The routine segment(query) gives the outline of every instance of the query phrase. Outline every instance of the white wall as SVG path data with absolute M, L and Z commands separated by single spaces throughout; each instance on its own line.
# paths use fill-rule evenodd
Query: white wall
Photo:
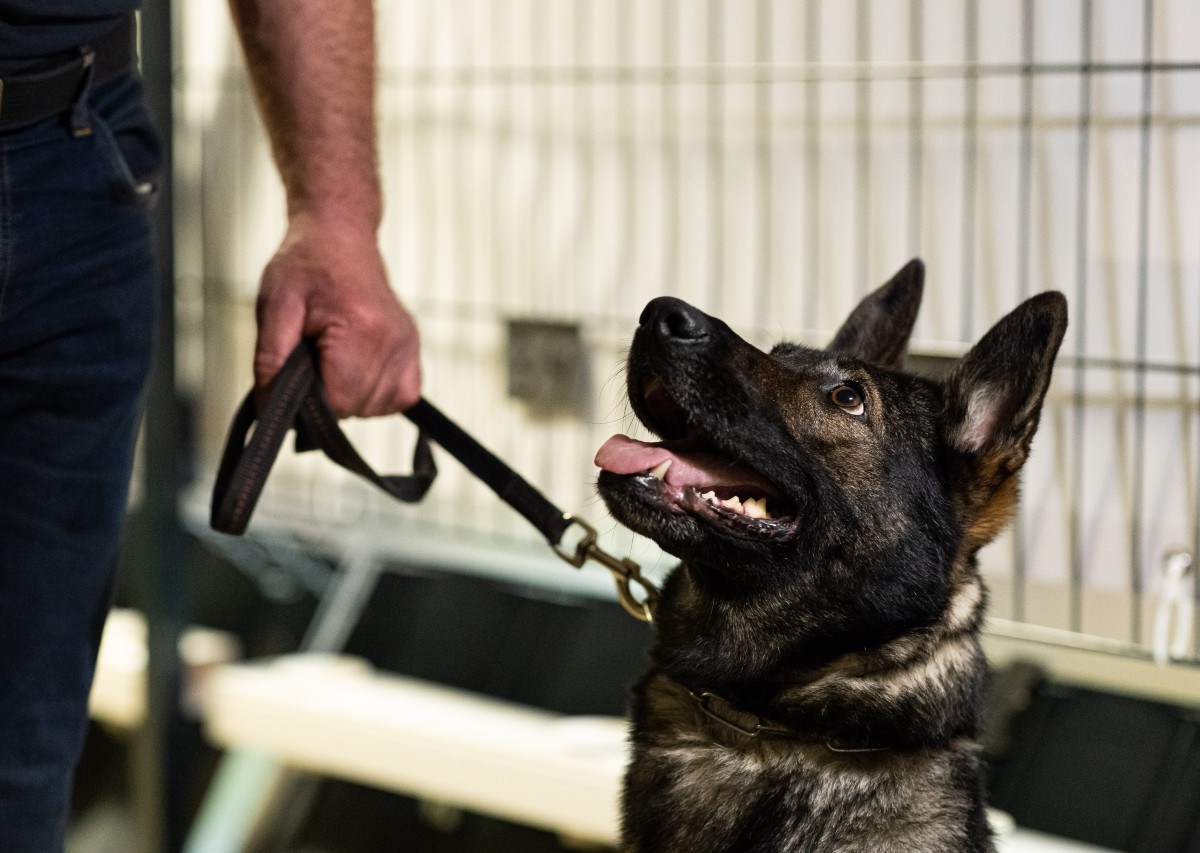
M 621 359 L 642 304 L 664 292 L 691 300 L 762 345 L 784 338 L 822 343 L 861 294 L 916 253 L 926 258 L 929 283 L 916 348 L 960 351 L 1026 294 L 1057 287 L 1072 301 L 1072 324 L 1026 482 L 1018 529 L 985 552 L 997 614 L 1071 627 L 1072 530 L 1078 530 L 1085 593 L 1080 628 L 1116 638 L 1130 638 L 1132 574 L 1150 592 L 1165 548 L 1195 544 L 1200 456 L 1200 239 L 1200 4 L 1183 0 L 1153 3 L 1152 61 L 1195 65 L 1150 75 L 1150 108 L 1143 133 L 1143 4 L 1122 0 L 1092 3 L 1092 62 L 1133 64 L 1128 70 L 1091 73 L 1086 123 L 1079 69 L 1042 67 L 1029 79 L 997 68 L 1024 63 L 1025 9 L 1032 9 L 1032 62 L 1079 64 L 1084 2 L 996 0 L 978 3 L 977 67 L 967 63 L 970 0 L 812 0 L 396 0 L 379 4 L 381 150 L 388 208 L 382 238 L 394 285 L 422 322 L 427 395 L 563 505 L 601 523 L 614 549 L 670 564 L 607 520 L 592 492 L 592 453 L 610 433 L 633 427 L 622 396 Z M 178 130 L 181 304 L 186 380 L 203 395 L 204 444 L 210 462 L 250 370 L 253 295 L 258 273 L 281 233 L 281 198 L 221 4 L 181 2 Z M 450 460 L 425 506 L 399 509 L 321 461 L 288 459 L 270 489 L 303 509 L 332 493 L 346 522 L 380 517 L 403 537 L 431 525 L 529 540 L 535 534 Z M 589 344 L 590 409 L 583 418 L 537 416 L 505 398 L 503 321 L 512 316 L 579 320 Z M 395 420 L 350 425 L 365 454 L 385 468 L 405 469 L 412 432 Z M 1073 356 L 1191 366 L 1192 375 L 1071 367 Z M 915 58 L 933 78 L 915 84 L 905 77 Z M 1023 566 L 1029 583 L 1012 583 L 1013 565 Z M 1142 190 L 1149 217 L 1141 230 Z

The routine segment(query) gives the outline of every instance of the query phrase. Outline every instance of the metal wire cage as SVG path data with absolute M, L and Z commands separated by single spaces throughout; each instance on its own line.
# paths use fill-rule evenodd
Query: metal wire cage
M 559 501 L 597 516 L 589 459 L 608 433 L 632 427 L 621 400 L 620 362 L 639 310 L 653 295 L 677 294 L 724 318 L 750 340 L 823 343 L 861 295 L 915 254 L 924 257 L 930 274 L 914 351 L 955 355 L 1028 294 L 1059 288 L 1070 300 L 1071 322 L 1012 530 L 982 555 L 996 615 L 1119 641 L 1119 649 L 1200 662 L 1200 583 L 1182 555 L 1200 553 L 1200 87 L 1200 7 L 1188 1 L 883 0 L 404 0 L 379 9 L 381 152 L 389 210 L 382 237 L 395 285 L 422 321 L 427 394 Z M 253 285 L 280 227 L 278 191 L 234 50 L 211 51 L 221 12 L 185 3 L 183 65 L 177 78 L 183 219 L 179 261 L 186 376 L 202 399 L 210 460 L 241 378 L 249 379 Z M 292 458 L 273 488 L 299 518 L 322 512 L 391 538 L 434 526 L 460 536 L 521 539 L 526 531 L 491 496 L 450 466 L 424 507 L 398 510 L 316 462 Z M 578 324 L 584 343 L 589 405 L 549 413 L 508 398 L 504 359 L 507 322 L 516 318 Z M 397 424 L 362 423 L 353 434 L 382 465 L 403 466 L 410 434 Z M 667 565 L 650 547 L 613 528 L 608 545 Z

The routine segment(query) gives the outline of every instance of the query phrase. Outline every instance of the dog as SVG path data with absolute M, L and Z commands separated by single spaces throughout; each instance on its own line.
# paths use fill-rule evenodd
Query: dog
M 621 844 L 623 853 L 768 853 L 955 853 L 992 851 L 977 745 L 986 664 L 978 638 L 986 597 L 975 554 L 1005 526 L 1017 502 L 1018 472 L 1027 458 L 1067 320 L 1066 300 L 1055 291 L 1034 296 L 998 321 L 941 381 L 902 372 L 923 289 L 924 266 L 915 259 L 858 305 L 824 351 L 783 343 L 764 353 L 738 336 L 725 323 L 676 298 L 651 300 L 642 314 L 627 361 L 628 396 L 633 412 L 662 442 L 650 444 L 615 435 L 597 453 L 598 491 L 615 519 L 683 561 L 665 579 L 654 615 L 656 630 L 649 671 L 634 688 L 631 703 L 631 759 L 623 786 Z

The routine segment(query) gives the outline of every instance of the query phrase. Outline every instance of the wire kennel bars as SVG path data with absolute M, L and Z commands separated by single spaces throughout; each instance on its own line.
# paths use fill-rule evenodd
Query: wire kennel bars
M 396 286 L 422 321 L 428 394 L 551 494 L 600 513 L 589 493 L 591 453 L 611 431 L 623 428 L 619 364 L 641 305 L 662 292 L 683 296 L 764 345 L 784 337 L 822 344 L 859 296 L 914 254 L 926 258 L 930 281 L 913 351 L 944 355 L 960 352 L 1021 298 L 1050 287 L 1067 293 L 1072 320 L 1012 532 L 982 555 L 997 615 L 1115 640 L 1135 655 L 1147 653 L 1166 620 L 1175 636 L 1173 658 L 1200 662 L 1200 583 L 1175 552 L 1200 553 L 1200 96 L 1200 11 L 1191 2 L 883 0 L 460 0 L 410 1 L 381 7 L 381 156 L 390 211 L 382 236 Z M 583 330 L 594 405 L 573 415 L 544 416 L 504 396 L 504 321 L 515 318 L 576 322 Z M 205 376 L 244 365 L 254 264 L 238 258 L 196 263 L 209 315 L 238 317 L 243 344 L 214 348 L 224 334 L 206 319 Z M 520 527 L 455 471 L 447 470 L 426 507 L 402 515 L 459 532 L 521 537 Z M 248 99 L 244 82 L 224 66 L 207 75 L 198 62 L 184 67 L 179 86 L 193 97 L 198 163 L 224 147 L 211 118 Z M 244 200 L 229 222 L 219 182 L 199 189 L 205 209 L 199 240 L 205 248 L 262 212 Z M 385 424 L 356 424 L 357 440 L 402 467 L 408 436 Z M 353 520 L 396 512 L 343 483 Z M 296 459 L 296 483 L 315 494 L 337 476 Z M 201 379 L 214 408 L 228 407 L 229 392 Z M 645 548 L 614 529 L 610 548 Z

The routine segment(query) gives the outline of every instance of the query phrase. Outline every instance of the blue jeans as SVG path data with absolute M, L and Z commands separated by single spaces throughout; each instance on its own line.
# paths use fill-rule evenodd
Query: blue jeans
M 140 79 L 127 74 L 93 89 L 87 96 L 88 133 L 73 134 L 66 116 L 0 135 L 0 853 L 51 853 L 61 850 L 73 774 L 86 731 L 88 698 L 101 628 L 108 608 L 143 392 L 151 358 L 155 305 L 155 270 L 150 246 L 148 209 L 162 150 L 144 107 Z

